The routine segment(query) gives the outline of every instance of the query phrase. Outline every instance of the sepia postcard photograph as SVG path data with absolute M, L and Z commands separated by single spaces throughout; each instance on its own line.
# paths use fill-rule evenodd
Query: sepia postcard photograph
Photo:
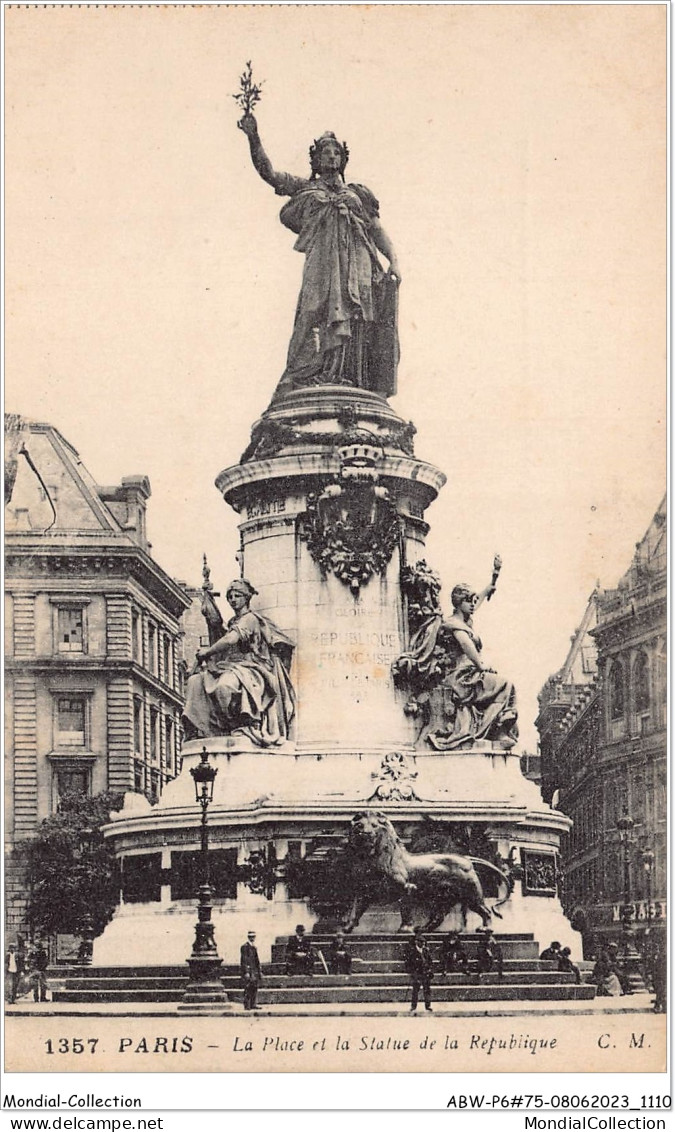
M 166 1107 L 200 1107 L 183 1074 L 530 1074 L 615 1075 L 584 1107 L 661 1114 L 665 1093 L 668 986 L 666 350 L 667 4 L 121 4 L 5 5 L 5 423 L 4 1102 L 11 1108 L 133 1108 L 133 1075 L 164 1073 Z M 442 1108 L 470 1107 L 446 1082 Z M 91 1074 L 74 1090 L 49 1079 Z

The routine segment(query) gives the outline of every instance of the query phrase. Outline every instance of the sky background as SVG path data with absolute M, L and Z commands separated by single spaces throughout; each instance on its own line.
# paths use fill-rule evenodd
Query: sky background
M 449 482 L 428 512 L 427 560 L 442 574 L 444 607 L 457 580 L 486 585 L 496 550 L 504 562 L 497 595 L 475 618 L 490 663 L 516 682 L 524 748 L 535 749 L 536 691 L 561 662 L 595 583 L 616 585 L 665 490 L 665 119 L 666 5 L 6 8 L 6 409 L 57 425 L 102 485 L 142 472 L 152 481 L 148 524 L 155 558 L 173 576 L 199 585 L 202 552 L 207 550 L 218 589 L 236 574 L 237 522 L 212 485 L 218 473 L 238 459 L 284 368 L 303 263 L 277 214 L 283 202 L 253 172 L 233 97 L 246 59 L 265 83 L 257 120 L 274 168 L 305 175 L 310 140 L 331 128 L 351 149 L 348 178 L 373 190 L 401 265 L 399 395 L 390 403 L 417 427 L 416 454 L 444 470 Z

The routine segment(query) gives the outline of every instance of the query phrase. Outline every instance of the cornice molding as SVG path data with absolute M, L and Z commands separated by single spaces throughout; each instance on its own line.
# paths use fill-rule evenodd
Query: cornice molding
M 5 662 L 5 669 L 8 674 L 72 677 L 85 675 L 102 676 L 107 680 L 127 675 L 130 679 L 140 682 L 160 696 L 169 701 L 177 708 L 183 708 L 184 696 L 144 669 L 135 661 L 111 657 L 81 658 L 68 660 L 60 657 L 8 657 Z
M 177 618 L 191 605 L 191 600 L 182 588 L 140 547 L 131 545 L 108 545 L 104 548 L 55 545 L 46 545 L 40 538 L 17 542 L 16 536 L 9 536 L 6 543 L 5 564 L 7 581 L 11 584 L 12 578 L 25 576 L 55 578 L 61 581 L 66 579 L 81 582 L 85 579 L 131 577 L 143 584 L 151 595 L 166 606 L 171 614 Z

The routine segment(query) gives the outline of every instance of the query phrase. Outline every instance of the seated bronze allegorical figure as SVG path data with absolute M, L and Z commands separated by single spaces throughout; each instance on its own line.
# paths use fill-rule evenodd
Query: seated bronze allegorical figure
M 494 563 L 492 581 L 482 592 L 476 593 L 465 583 L 458 584 L 451 590 L 452 616 L 445 621 L 439 609 L 425 618 L 411 638 L 409 650 L 395 661 L 393 672 L 397 685 L 412 694 L 405 709 L 409 714 L 422 716 L 420 737 L 436 750 L 453 750 L 483 740 L 494 742 L 504 749 L 514 747 L 518 737 L 516 699 L 514 685 L 484 664 L 482 658 L 482 643 L 473 626 L 473 614 L 480 605 L 494 594 L 502 560 L 497 556 Z
M 248 608 L 257 591 L 243 578 L 229 584 L 226 597 L 234 612 L 222 636 L 207 647 L 197 650 L 195 670 L 187 682 L 186 699 L 183 715 L 187 739 L 233 734 L 245 736 L 258 746 L 271 747 L 288 739 L 295 712 L 296 699 L 287 668 L 294 644 L 272 621 Z

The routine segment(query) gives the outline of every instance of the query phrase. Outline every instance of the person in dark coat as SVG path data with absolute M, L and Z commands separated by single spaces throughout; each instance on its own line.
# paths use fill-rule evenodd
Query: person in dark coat
M 653 1004 L 654 1013 L 665 1013 L 667 1004 L 667 954 L 664 946 L 659 942 L 653 949 L 651 957 L 650 968 L 651 978 L 655 997 Z
M 47 982 L 46 973 L 49 963 L 49 957 L 43 943 L 39 942 L 33 954 L 31 964 L 33 976 L 33 995 L 35 1001 L 47 1002 Z
M 433 959 L 429 948 L 425 940 L 422 927 L 417 926 L 415 930 L 414 938 L 408 942 L 404 955 L 404 964 L 412 983 L 411 1012 L 415 1012 L 417 1008 L 420 986 L 422 989 L 426 1011 L 432 1011 L 431 1000 L 431 981 L 433 977 Z
M 329 969 L 332 974 L 338 974 L 347 975 L 351 974 L 352 962 L 352 958 L 346 946 L 344 932 L 339 929 L 327 952 L 327 960 Z
M 609 942 L 607 949 L 612 967 L 619 981 L 622 995 L 629 995 L 633 994 L 629 972 L 625 964 L 625 957 L 623 964 L 619 958 L 619 945 L 615 942 Z
M 616 961 L 614 955 L 605 944 L 602 943 L 598 957 L 593 968 L 592 979 L 597 985 L 597 996 L 619 996 L 622 992 L 621 984 L 616 967 Z
M 503 955 L 501 947 L 493 937 L 492 928 L 477 929 L 480 937 L 478 948 L 476 969 L 479 974 L 488 973 L 496 969 L 499 979 L 503 978 Z
M 468 973 L 468 957 L 458 932 L 456 931 L 449 931 L 441 952 L 441 968 L 444 973 L 454 973 L 459 972 Z
M 573 973 L 577 984 L 581 984 L 581 975 L 579 967 L 575 965 L 571 959 L 571 949 L 566 947 L 561 950 L 558 960 L 558 972 Z
M 552 941 L 549 946 L 549 947 L 544 950 L 539 957 L 541 961 L 553 961 L 557 963 L 560 955 L 561 946 L 559 941 Z
M 249 1010 L 259 1010 L 260 1008 L 257 1004 L 257 998 L 259 985 L 262 980 L 262 971 L 257 949 L 255 944 L 256 936 L 255 932 L 249 931 L 247 937 L 247 942 L 240 948 L 240 966 L 241 976 L 244 988 L 244 1009 Z
M 312 975 L 315 958 L 313 949 L 306 935 L 304 926 L 301 924 L 296 926 L 296 935 L 290 938 L 286 947 L 286 974 L 290 976 L 301 975 Z
M 11 944 L 8 948 L 5 961 L 6 985 L 6 990 L 9 1002 L 14 1005 L 16 998 L 20 975 L 18 953 L 15 945 Z

